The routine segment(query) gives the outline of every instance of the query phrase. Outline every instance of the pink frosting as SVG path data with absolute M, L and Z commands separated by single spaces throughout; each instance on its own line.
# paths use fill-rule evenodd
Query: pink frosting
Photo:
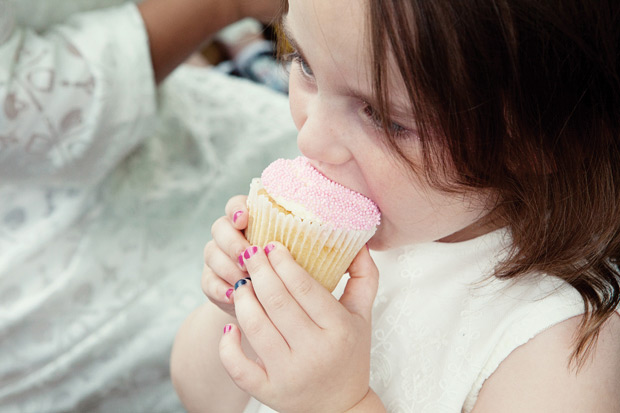
M 316 215 L 321 221 L 329 224 L 337 229 L 356 230 L 370 230 L 380 224 L 380 212 L 376 204 L 368 198 L 329 179 L 313 167 L 306 158 L 301 156 L 291 160 L 279 159 L 270 164 L 262 173 L 261 180 L 264 187 L 273 198 L 281 198 L 299 204 Z

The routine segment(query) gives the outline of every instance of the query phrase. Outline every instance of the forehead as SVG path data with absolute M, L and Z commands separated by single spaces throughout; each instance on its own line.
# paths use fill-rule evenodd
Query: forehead
M 330 37 L 343 39 L 356 38 L 359 32 L 350 32 L 351 27 L 358 29 L 363 25 L 367 8 L 364 0 L 289 0 L 288 19 L 293 19 L 295 26 L 304 23 L 314 31 L 321 31 Z
M 366 39 L 366 4 L 364 0 L 290 0 L 288 13 L 285 19 L 285 27 L 287 32 L 314 69 L 320 68 L 325 69 L 330 67 L 340 72 L 343 78 L 349 80 L 359 78 L 360 71 L 365 74 L 369 63 L 368 43 Z

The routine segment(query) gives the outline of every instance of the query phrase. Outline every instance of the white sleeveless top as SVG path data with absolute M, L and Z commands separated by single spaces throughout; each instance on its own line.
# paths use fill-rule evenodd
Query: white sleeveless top
M 372 254 L 380 270 L 380 285 L 373 312 L 373 332 L 371 354 L 371 387 L 380 397 L 388 412 L 444 413 L 471 412 L 483 383 L 512 351 L 546 329 L 584 311 L 583 301 L 578 293 L 566 283 L 554 277 L 532 277 L 517 281 L 503 281 L 489 276 L 494 266 L 505 254 L 504 248 L 509 240 L 506 231 L 500 230 L 469 241 L 458 243 L 426 243 Z M 271 411 L 251 400 L 246 411 Z

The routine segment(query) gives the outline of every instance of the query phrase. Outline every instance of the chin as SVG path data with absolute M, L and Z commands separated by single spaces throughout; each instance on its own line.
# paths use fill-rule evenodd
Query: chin
M 377 231 L 373 237 L 369 240 L 367 244 L 369 249 L 377 251 L 383 251 L 391 249 L 403 244 L 397 244 L 392 241 L 394 240 L 390 238 L 380 226 Z
M 376 242 L 371 239 L 367 244 L 369 249 L 375 251 L 382 251 L 390 249 L 390 247 L 383 244 L 379 242 Z
M 450 234 L 449 232 L 444 235 L 440 232 L 435 233 L 431 232 L 416 232 L 416 237 L 408 236 L 394 227 L 382 227 L 380 225 L 377 231 L 367 244 L 371 250 L 379 251 L 383 251 L 414 244 L 432 242 L 437 240 L 443 236 Z

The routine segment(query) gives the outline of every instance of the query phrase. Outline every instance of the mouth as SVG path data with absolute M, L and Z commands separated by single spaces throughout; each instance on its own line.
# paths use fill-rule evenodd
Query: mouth
M 352 191 L 359 193 L 361 193 L 360 192 L 353 188 L 337 180 L 332 178 L 331 176 L 324 172 L 324 168 L 320 167 L 320 163 L 316 163 L 306 158 L 309 165 L 314 169 L 321 175 L 325 177 L 327 179 Z
M 352 191 L 360 194 L 374 202 L 376 205 L 376 203 L 372 197 L 356 188 L 348 185 L 342 182 L 332 178 L 329 174 L 325 172 L 325 168 L 322 167 L 320 162 L 316 162 L 306 158 L 306 160 L 310 166 L 327 179 Z
M 346 187 L 349 189 L 352 189 L 333 179 L 325 173 L 321 167 L 316 163 L 307 158 L 305 158 L 308 164 L 321 175 L 325 177 L 327 179 L 333 182 L 337 183 Z

